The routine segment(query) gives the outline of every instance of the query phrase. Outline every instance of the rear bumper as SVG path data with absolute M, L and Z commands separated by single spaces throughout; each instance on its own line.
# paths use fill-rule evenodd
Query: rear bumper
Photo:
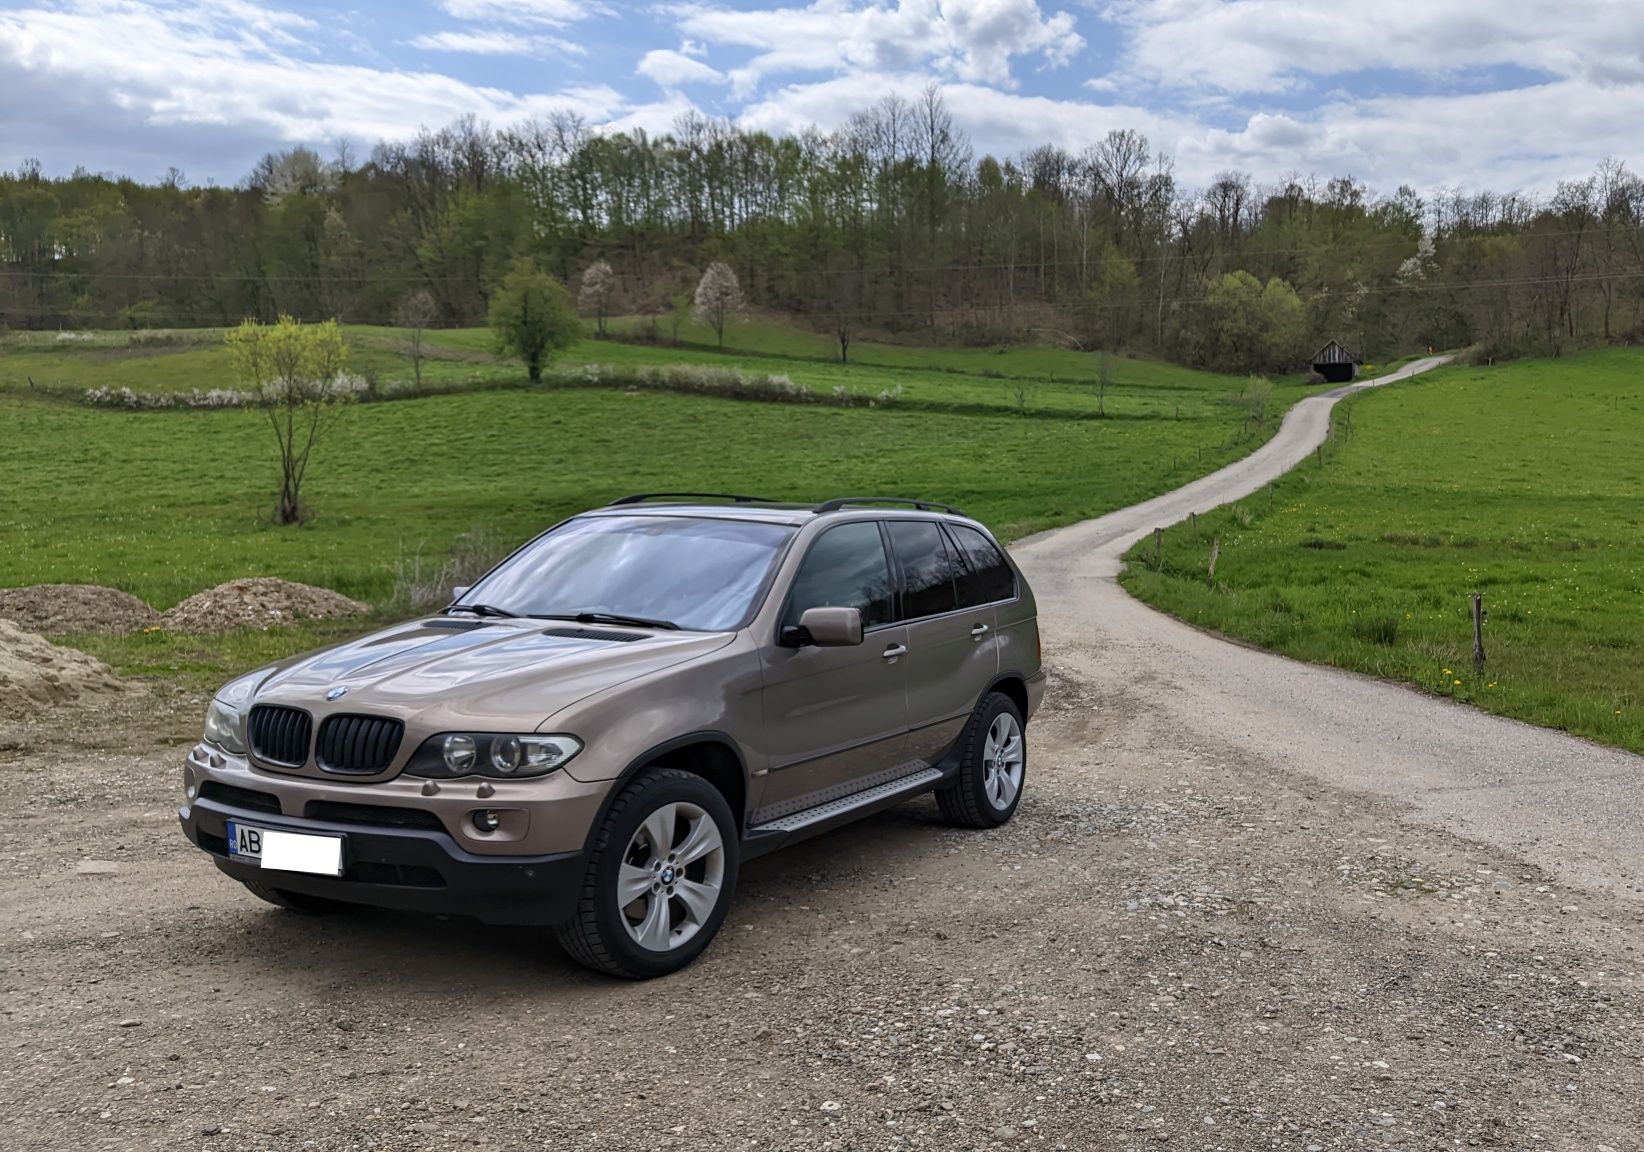
M 578 852 L 541 856 L 479 856 L 461 850 L 447 833 L 422 829 L 378 827 L 300 819 L 232 807 L 218 801 L 200 799 L 178 810 L 187 839 L 209 854 L 220 871 L 238 880 L 259 880 L 279 889 L 353 903 L 427 913 L 463 915 L 491 924 L 554 925 L 572 918 L 585 872 L 585 858 Z M 226 824 L 231 819 L 262 828 L 343 836 L 344 875 L 335 877 L 271 870 L 229 857 Z

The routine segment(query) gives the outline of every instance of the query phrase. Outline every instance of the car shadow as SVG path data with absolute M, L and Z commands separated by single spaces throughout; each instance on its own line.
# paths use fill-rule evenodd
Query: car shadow
M 248 896 L 229 903 L 216 947 L 201 960 L 206 967 L 229 961 L 256 986 L 322 985 L 334 994 L 340 981 L 361 986 L 391 984 L 395 996 L 471 995 L 480 989 L 500 997 L 521 994 L 596 992 L 615 986 L 610 978 L 588 971 L 565 956 L 548 928 L 488 925 L 461 916 L 439 916 L 360 906 L 317 915 L 286 912 L 266 906 Z M 936 850 L 935 834 L 943 827 L 933 801 L 921 798 L 744 864 L 727 925 L 742 928 L 780 912 L 795 899 L 814 905 L 850 887 L 863 872 L 881 872 L 904 859 Z M 736 964 L 738 932 L 727 931 L 689 973 L 711 962 Z

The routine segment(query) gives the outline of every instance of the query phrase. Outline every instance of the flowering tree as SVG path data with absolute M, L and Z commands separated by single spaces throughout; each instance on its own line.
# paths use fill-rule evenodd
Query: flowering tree
M 698 320 L 714 329 L 719 347 L 723 350 L 725 326 L 730 320 L 743 314 L 744 300 L 735 271 L 725 262 L 715 262 L 708 267 L 699 281 L 694 298 L 694 314 Z
M 597 261 L 583 271 L 578 299 L 579 310 L 585 315 L 592 315 L 596 321 L 596 332 L 602 339 L 606 334 L 606 320 L 615 303 L 618 284 L 616 276 L 610 265 L 604 261 Z
M 260 403 L 268 414 L 278 444 L 281 473 L 280 489 L 275 511 L 276 524 L 299 524 L 308 516 L 301 494 L 312 452 L 345 403 L 355 394 L 343 372 L 346 361 L 346 345 L 339 325 L 333 320 L 308 325 L 283 315 L 271 326 L 248 319 L 224 338 L 241 380 L 254 388 Z

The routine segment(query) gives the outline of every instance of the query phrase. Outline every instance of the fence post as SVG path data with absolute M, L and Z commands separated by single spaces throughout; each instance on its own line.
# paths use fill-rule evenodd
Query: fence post
M 1207 585 L 1214 585 L 1215 572 L 1220 552 L 1219 538 L 1214 538 L 1210 555 L 1207 578 Z
M 1475 592 L 1472 596 L 1472 615 L 1474 638 L 1473 660 L 1476 673 L 1481 673 L 1486 660 L 1482 631 L 1485 615 L 1482 603 L 1482 594 Z
M 1163 528 L 1157 527 L 1154 530 L 1154 566 L 1156 572 L 1162 570 L 1162 544 Z

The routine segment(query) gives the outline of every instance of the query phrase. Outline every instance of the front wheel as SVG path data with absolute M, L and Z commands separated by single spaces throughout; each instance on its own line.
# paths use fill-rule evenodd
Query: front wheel
M 960 769 L 952 783 L 935 794 L 942 815 L 951 823 L 974 828 L 994 828 L 1007 822 L 1017 809 L 1025 779 L 1027 753 L 1024 722 L 1015 702 L 1001 693 L 990 693 L 978 704 L 960 740 Z
M 721 793 L 703 778 L 680 770 L 662 768 L 647 770 L 619 792 L 595 838 L 574 918 L 555 930 L 560 944 L 574 960 L 597 970 L 634 980 L 662 976 L 685 967 L 709 945 L 727 913 L 738 872 L 737 825 Z

